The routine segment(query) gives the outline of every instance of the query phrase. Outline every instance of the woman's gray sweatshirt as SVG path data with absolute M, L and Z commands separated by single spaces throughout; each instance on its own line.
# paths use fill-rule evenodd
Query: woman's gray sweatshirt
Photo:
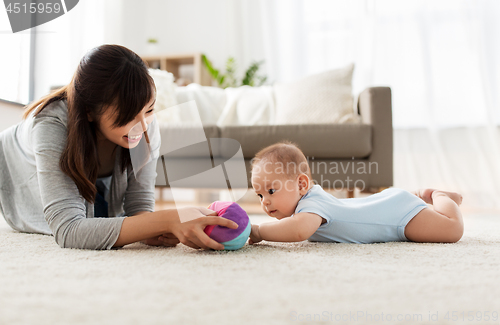
M 30 117 L 0 133 L 0 211 L 9 225 L 14 229 L 23 232 L 53 235 L 57 244 L 62 248 L 111 249 L 119 235 L 124 218 L 142 211 L 154 211 L 154 188 L 156 176 L 156 166 L 160 144 L 159 128 L 156 119 L 150 124 L 148 131 L 152 152 L 149 162 L 136 174 L 130 166 L 123 174 L 120 165 L 121 150 L 118 146 L 112 178 L 108 206 L 109 218 L 94 218 L 94 206 L 80 195 L 76 185 L 72 179 L 61 171 L 59 164 L 60 157 L 65 147 L 67 135 L 67 110 L 66 101 L 58 101 L 49 105 L 35 117 Z M 139 145 L 145 145 L 143 137 Z

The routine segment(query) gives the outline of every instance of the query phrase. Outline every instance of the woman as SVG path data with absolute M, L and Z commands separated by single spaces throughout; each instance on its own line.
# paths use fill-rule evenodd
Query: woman
M 181 222 L 178 211 L 174 209 L 154 212 L 154 187 L 156 175 L 156 163 L 159 153 L 160 141 L 157 122 L 153 117 L 153 108 L 155 100 L 155 85 L 140 57 L 126 48 L 118 45 L 103 45 L 92 50 L 83 57 L 70 83 L 66 86 L 30 104 L 25 111 L 22 122 L 0 133 L 0 209 L 7 222 L 13 229 L 23 232 L 53 235 L 57 243 L 64 248 L 109 249 L 140 241 L 152 245 L 174 246 L 180 242 L 193 248 L 224 249 L 222 245 L 209 238 L 203 231 L 207 225 L 219 225 L 237 229 L 236 223 L 216 216 L 214 211 L 202 208 L 186 208 L 182 211 L 183 219 L 192 221 Z M 152 158 L 139 170 L 133 170 L 130 154 L 130 150 L 146 141 L 150 142 Z

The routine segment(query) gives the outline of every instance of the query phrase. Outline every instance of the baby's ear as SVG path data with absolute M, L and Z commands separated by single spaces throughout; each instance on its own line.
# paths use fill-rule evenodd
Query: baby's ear
M 308 176 L 305 174 L 301 174 L 298 176 L 298 180 L 299 190 L 302 195 L 306 194 L 309 188 L 310 181 Z

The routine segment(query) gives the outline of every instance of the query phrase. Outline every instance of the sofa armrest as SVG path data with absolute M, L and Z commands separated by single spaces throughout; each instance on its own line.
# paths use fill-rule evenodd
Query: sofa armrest
M 391 88 L 387 87 L 371 87 L 366 89 L 359 95 L 358 104 L 358 112 L 361 116 L 362 123 L 368 124 L 372 125 L 372 152 L 369 158 L 369 163 L 376 163 L 377 169 L 372 169 L 370 176 L 370 185 L 376 187 L 389 187 L 393 185 L 393 138 L 392 115 Z

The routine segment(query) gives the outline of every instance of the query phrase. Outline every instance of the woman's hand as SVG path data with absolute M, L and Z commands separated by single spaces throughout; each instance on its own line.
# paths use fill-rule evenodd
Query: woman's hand
M 260 234 L 259 225 L 252 225 L 251 228 L 251 232 L 249 242 L 250 245 L 252 245 L 261 241 L 262 241 L 262 238 Z
M 238 225 L 234 222 L 228 219 L 222 217 L 218 217 L 216 212 L 205 208 L 197 207 L 192 207 L 179 209 L 178 210 L 179 219 L 171 226 L 171 233 L 182 243 L 190 247 L 197 249 L 201 248 L 206 249 L 223 250 L 224 246 L 209 237 L 204 231 L 205 227 L 209 225 L 217 225 L 227 227 L 233 229 L 237 229 Z
M 180 242 L 177 237 L 170 233 L 165 233 L 167 234 L 162 234 L 161 236 L 157 236 L 144 240 L 140 241 L 143 243 L 147 245 L 154 246 L 159 246 L 174 247 Z

